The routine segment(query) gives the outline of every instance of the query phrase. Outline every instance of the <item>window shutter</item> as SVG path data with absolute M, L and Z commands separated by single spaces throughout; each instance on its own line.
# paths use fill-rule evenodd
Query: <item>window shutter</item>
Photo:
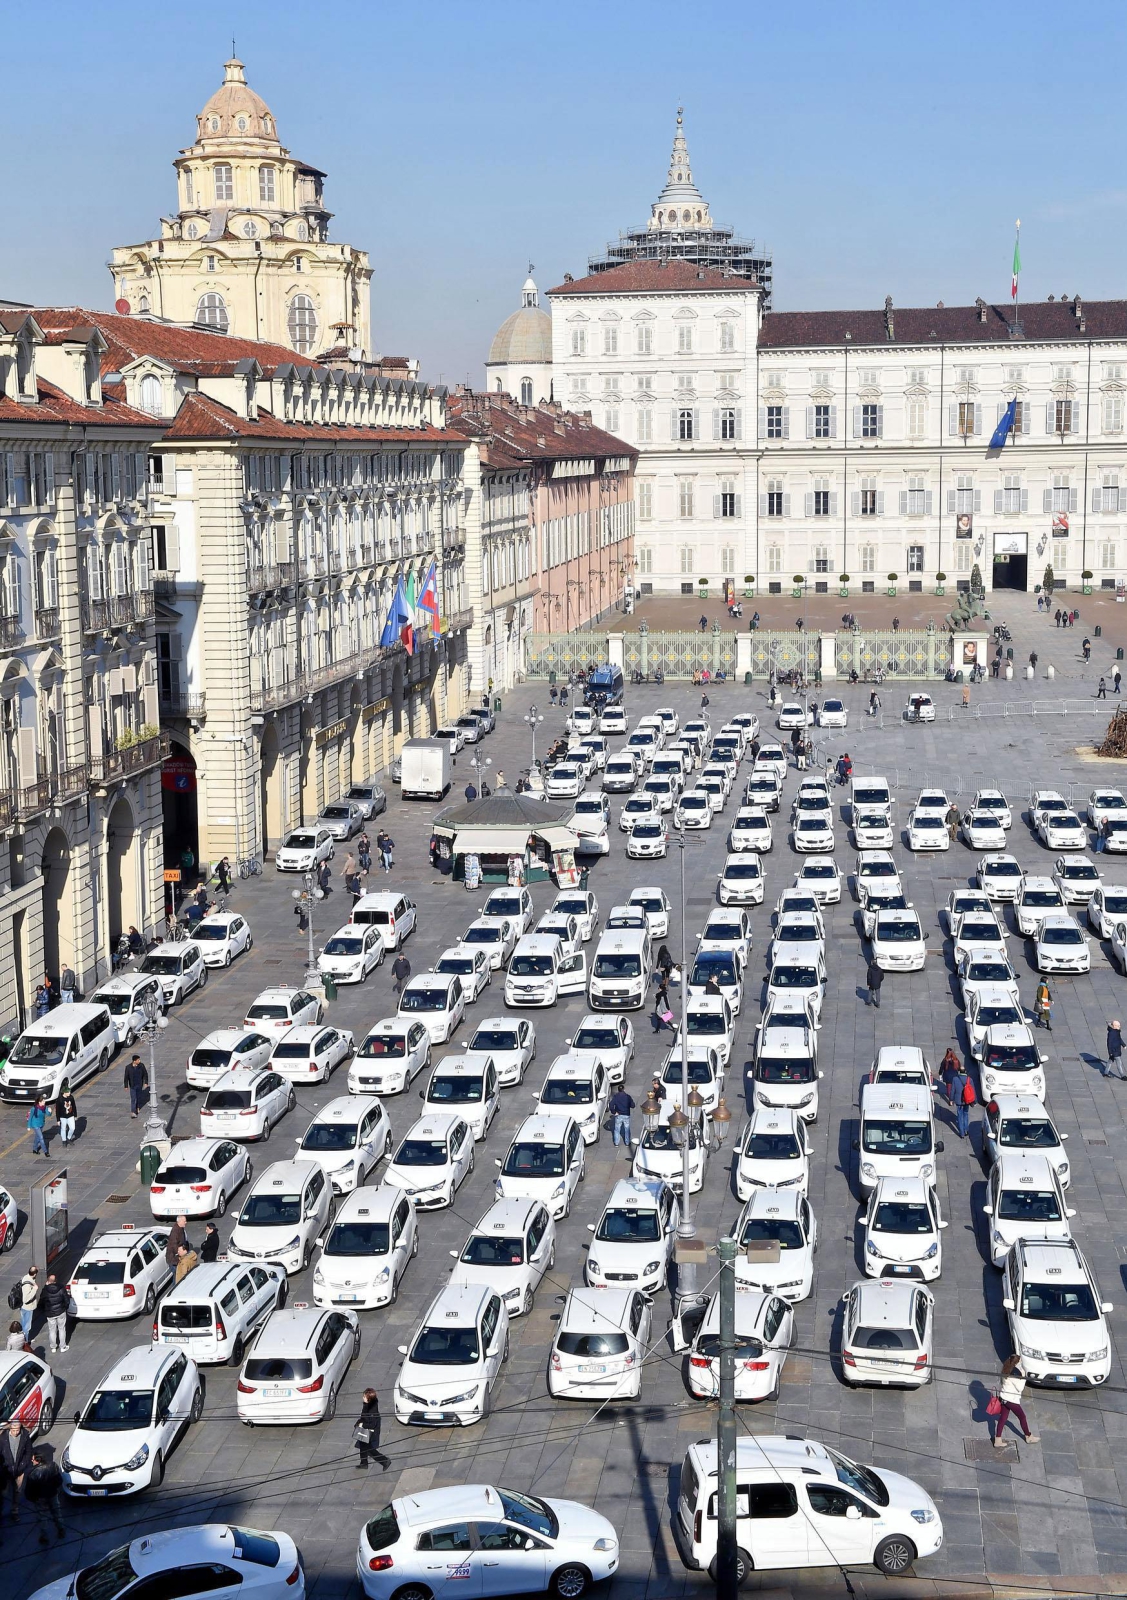
M 678 408 L 674 407 L 670 415 L 670 435 L 671 441 L 678 442 L 679 433 Z
M 806 409 L 806 436 L 809 440 L 814 437 L 814 407 L 809 405 Z
M 783 517 L 790 517 L 791 513 L 791 497 L 789 493 L 784 493 L 782 498 L 783 512 Z
M 56 502 L 55 487 L 55 464 L 53 452 L 48 450 L 44 457 L 46 506 L 53 508 Z
M 766 517 L 768 513 L 768 498 L 766 494 L 760 494 L 759 499 L 759 513 L 760 517 Z
M 809 517 L 813 516 L 814 506 L 814 498 L 813 493 L 807 493 L 804 498 L 804 516 Z
M 973 431 L 976 436 L 982 433 L 982 407 L 980 403 L 975 403 L 973 415 Z
M 982 510 L 982 492 L 976 489 L 973 493 L 973 510 L 976 514 Z
M 1069 509 L 1071 513 L 1078 509 L 1079 490 L 1072 487 L 1069 491 Z
M 947 492 L 947 509 L 948 513 L 953 513 L 957 511 L 957 491 L 950 488 Z
M 1029 508 L 1029 497 L 1027 488 L 1020 491 L 1020 508 L 1022 512 L 1027 512 Z
M 735 408 L 733 413 L 734 419 L 734 437 L 738 440 L 742 440 L 742 408 Z
M 1055 403 L 1051 399 L 1046 406 L 1046 433 L 1052 434 L 1055 426 Z
M 860 405 L 853 406 L 853 418 L 852 429 L 854 438 L 858 438 L 862 437 L 863 425 L 863 411 Z
M 115 502 L 121 500 L 122 460 L 119 452 L 114 452 L 110 458 L 112 494 L 112 498 Z
M 1030 416 L 1031 408 L 1028 401 L 1021 401 L 1020 406 L 1021 425 L 1020 432 L 1025 435 L 1028 435 L 1030 428 Z
M 883 439 L 883 415 L 884 409 L 883 404 L 878 404 L 877 409 L 877 436 Z
M 832 440 L 837 438 L 837 407 L 832 404 L 829 408 L 829 436 Z
M 29 785 L 37 780 L 38 772 L 38 762 L 34 727 L 21 726 L 17 731 L 17 739 L 19 778 L 21 785 Z
M 1005 413 L 1008 408 L 1008 402 L 1004 400 L 999 400 L 997 406 L 997 416 L 996 421 L 1000 422 Z
M 884 511 L 884 506 L 885 496 L 883 491 L 878 491 L 876 495 L 876 515 L 883 515 Z
M 1081 402 L 1073 400 L 1070 409 L 1070 418 L 1071 426 L 1069 431 L 1073 433 L 1079 433 L 1081 430 Z
M 103 575 L 100 546 L 96 541 L 92 541 L 87 548 L 87 558 L 86 562 L 89 596 L 91 600 L 98 601 L 103 598 Z
M 850 496 L 850 514 L 854 517 L 858 517 L 860 514 L 861 497 L 859 492 L 852 492 Z
M 838 503 L 839 497 L 836 492 L 831 492 L 829 496 L 829 516 L 834 517 L 838 516 Z
M 141 591 L 150 591 L 152 587 L 151 564 L 151 546 L 149 540 L 143 537 L 137 541 L 137 570 L 138 586 Z
M 1043 510 L 1046 514 L 1052 511 L 1053 494 L 1051 489 L 1045 489 L 1043 493 Z
M 767 439 L 767 428 L 766 407 L 759 407 L 758 412 L 758 439 L 761 441 Z
M 20 598 L 19 561 L 18 553 L 15 547 L 10 546 L 3 567 L 4 616 L 18 620 L 20 614 Z
M 782 407 L 782 437 L 789 440 L 789 407 Z
M 1099 487 L 1095 487 L 1092 492 L 1091 511 L 1100 513 L 1103 509 L 1103 490 Z
M 16 473 L 14 452 L 6 452 L 5 456 L 6 488 L 6 501 L 9 506 L 14 506 L 16 502 L 15 497 L 15 485 Z
M 1004 512 L 1005 506 L 1005 490 L 995 489 L 993 499 L 993 508 L 995 514 L 1000 514 Z
M 693 408 L 692 413 L 692 430 L 693 438 L 697 439 L 701 437 L 699 410 L 698 408 Z
M 926 490 L 924 497 L 924 511 L 927 516 L 933 513 L 933 504 L 934 496 L 932 490 Z
M 722 515 L 722 495 L 718 494 L 713 496 L 713 515 L 714 519 L 720 519 Z
M 137 490 L 137 498 L 144 498 L 147 485 L 147 455 L 141 451 L 134 454 L 134 467 Z
M 715 441 L 721 438 L 721 433 L 720 418 L 721 414 L 719 408 L 714 408 L 712 412 L 712 437 Z
M 949 404 L 949 434 L 952 436 L 958 436 L 958 425 L 959 415 L 957 402 Z
M 899 507 L 900 515 L 903 516 L 908 513 L 909 495 L 907 490 L 901 490 L 899 494 Z

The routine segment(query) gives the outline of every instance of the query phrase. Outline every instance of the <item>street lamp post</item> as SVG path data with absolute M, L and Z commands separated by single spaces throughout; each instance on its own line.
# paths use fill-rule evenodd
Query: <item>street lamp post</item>
M 545 719 L 534 703 L 529 708 L 523 719 L 530 726 L 532 738 L 531 768 L 535 768 L 536 762 L 536 734 L 537 728 Z
M 482 770 L 492 765 L 492 759 L 488 757 L 481 757 L 475 753 L 470 759 L 470 765 L 474 769 L 475 785 L 480 796 L 482 780 Z
M 168 1027 L 168 1019 L 155 991 L 144 999 L 145 1029 L 149 1043 L 149 1112 L 143 1129 L 147 1144 L 167 1139 L 167 1132 L 158 1110 L 157 1073 L 155 1059 L 155 1042 L 158 1031 Z
M 681 1248 L 678 1261 L 678 1305 L 691 1304 L 697 1299 L 696 1240 L 690 1184 L 692 1137 L 695 1124 L 691 1116 L 690 1090 L 688 1070 L 687 1019 L 687 989 L 688 985 L 685 857 L 687 842 L 684 832 L 680 830 L 676 835 L 680 858 L 681 962 L 681 1007 L 680 1030 L 681 1066 L 681 1111 L 684 1121 L 679 1121 L 679 1112 L 674 1112 L 669 1121 L 681 1143 L 682 1155 L 682 1183 L 677 1241 Z
M 319 978 L 314 947 L 313 908 L 314 901 L 324 899 L 324 892 L 316 886 L 313 872 L 307 872 L 303 874 L 303 890 L 292 890 L 292 897 L 297 901 L 304 902 L 307 927 L 307 959 L 306 984 L 314 983 Z

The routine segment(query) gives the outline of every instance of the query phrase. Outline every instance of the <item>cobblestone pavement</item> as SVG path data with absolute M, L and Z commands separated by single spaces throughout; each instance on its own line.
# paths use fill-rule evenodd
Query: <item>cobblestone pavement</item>
M 1111 1319 L 1118 1346 L 1108 1386 L 1097 1394 L 1026 1392 L 1039 1444 L 1019 1447 L 1015 1461 L 969 1459 L 968 1448 L 986 1439 L 985 1403 L 1008 1345 L 997 1274 L 984 1259 L 980 1208 L 985 1188 L 977 1112 L 969 1144 L 947 1129 L 939 1192 L 950 1225 L 937 1293 L 936 1382 L 918 1393 L 884 1393 L 844 1388 L 833 1363 L 841 1291 L 860 1275 L 854 1135 L 859 1081 L 881 1043 L 919 1043 L 934 1063 L 959 1035 L 954 989 L 937 911 L 953 885 L 967 881 L 975 858 L 961 845 L 934 860 L 913 859 L 900 844 L 896 852 L 930 938 L 925 971 L 887 980 L 879 1012 L 862 1004 L 864 959 L 850 895 L 832 912 L 829 991 L 820 1038 L 824 1109 L 813 1131 L 812 1203 L 822 1226 L 813 1297 L 802 1305 L 778 1403 L 741 1408 L 746 1430 L 806 1432 L 924 1482 L 942 1508 L 946 1543 L 922 1575 L 998 1572 L 1047 1575 L 1127 1572 L 1127 1391 L 1123 1366 L 1127 1211 L 1122 1158 L 1127 1087 L 1101 1077 L 1099 1061 L 1106 1018 L 1124 1013 L 1125 983 L 1097 943 L 1090 976 L 1056 983 L 1057 1013 L 1050 1048 L 1050 1105 L 1070 1141 L 1075 1232 L 1118 1311 Z M 27 1517 L 3 1544 L 14 1597 L 144 1529 L 222 1517 L 287 1529 L 299 1540 L 318 1597 L 355 1592 L 354 1553 L 360 1523 L 391 1495 L 457 1481 L 490 1480 L 595 1503 L 620 1529 L 624 1554 L 614 1596 L 673 1595 L 708 1587 L 681 1567 L 669 1530 L 670 1495 L 685 1446 L 714 1427 L 713 1408 L 689 1398 L 678 1360 L 661 1344 L 646 1365 L 641 1401 L 598 1408 L 548 1399 L 544 1371 L 559 1296 L 581 1277 L 586 1230 L 625 1165 L 605 1134 L 589 1151 L 588 1175 L 532 1315 L 513 1324 L 512 1350 L 490 1419 L 469 1431 L 428 1433 L 386 1425 L 384 1444 L 394 1464 L 386 1476 L 356 1473 L 349 1434 L 362 1387 L 376 1384 L 389 1408 L 397 1354 L 492 1194 L 493 1162 L 532 1103 L 531 1085 L 505 1092 L 503 1111 L 454 1209 L 422 1218 L 423 1246 L 392 1309 L 364 1314 L 364 1342 L 334 1423 L 301 1429 L 243 1429 L 235 1418 L 235 1371 L 210 1369 L 206 1413 L 170 1460 L 164 1486 L 135 1500 L 67 1505 L 68 1541 L 39 1555 Z M 1112 653 L 1101 641 L 1085 678 L 1074 658 L 1061 662 L 1061 681 L 984 685 L 973 698 L 991 717 L 963 713 L 954 687 L 937 687 L 938 722 L 909 728 L 897 719 L 905 690 L 886 684 L 883 728 L 861 715 L 868 691 L 844 691 L 853 725 L 827 745 L 895 782 L 901 821 L 919 785 L 942 781 L 965 801 L 980 783 L 1002 786 L 1020 812 L 1031 788 L 1050 782 L 1081 799 L 1094 782 L 1123 781 L 1119 765 L 1094 764 L 1075 752 L 1104 722 L 1103 715 L 1022 715 L 1033 699 L 1089 698 Z M 200 1033 L 238 1019 L 261 986 L 300 977 L 305 946 L 292 915 L 291 881 L 270 869 L 234 893 L 257 933 L 254 951 L 177 1010 L 159 1043 L 160 1104 L 176 1135 L 196 1132 L 200 1096 L 183 1085 L 184 1058 Z M 81 1138 L 68 1154 L 72 1229 L 79 1242 L 108 1226 L 149 1215 L 135 1167 L 138 1126 L 127 1118 L 120 1060 L 81 1092 Z M 425 967 L 472 917 L 480 900 L 426 867 L 430 809 L 394 797 L 387 821 L 397 846 L 393 878 L 419 901 L 422 925 L 407 947 L 415 971 Z M 59 1414 L 70 1416 L 119 1353 L 149 1336 L 144 1319 L 125 1325 L 80 1325 L 56 1368 L 65 1386 Z M 767 900 L 752 913 L 755 945 L 729 1082 L 729 1101 L 737 1110 L 773 902 L 798 866 L 781 825 L 767 864 Z M 678 856 L 639 871 L 627 864 L 617 832 L 610 857 L 593 868 L 591 880 L 604 911 L 639 881 L 659 882 L 678 900 Z M 710 910 L 727 830 L 717 826 L 693 852 L 686 915 L 692 937 Z M 359 989 L 342 990 L 331 1017 L 357 1033 L 394 1009 L 387 965 Z M 0 1176 L 23 1201 L 37 1172 L 17 1109 L 0 1108 Z M 484 751 L 514 779 L 527 758 L 526 691 L 515 692 Z M 710 1240 L 738 1214 L 725 1158 L 712 1160 L 698 1206 L 699 1225 Z M 1079 656 L 1080 629 L 1066 641 L 1029 606 L 1010 610 L 1019 652 Z M 284 1156 L 316 1107 L 344 1088 L 339 1080 L 305 1093 L 254 1165 Z M 586 1007 L 578 996 L 534 1017 L 543 1072 Z M 661 1052 L 645 1013 L 637 1013 L 639 1052 L 627 1082 L 638 1101 Z M 686 716 L 699 701 L 688 685 L 632 693 L 631 717 L 668 702 Z M 761 688 L 713 688 L 713 722 L 740 707 L 767 713 Z M 1010 842 L 1022 863 L 1044 869 L 1049 858 L 1019 815 Z M 419 1107 L 413 1095 L 388 1102 L 395 1132 L 402 1134 Z M 341 888 L 317 915 L 322 937 L 346 917 Z M 1027 1005 L 1036 985 L 1027 947 L 1012 940 Z M 5 1259 L 4 1291 L 28 1263 L 26 1238 Z M 479 1017 L 502 1008 L 497 983 L 473 1010 Z M 844 822 L 838 824 L 838 860 L 852 864 Z M 1127 861 L 1110 858 L 1108 879 L 1127 882 Z M 60 1454 L 70 1426 L 59 1421 L 50 1440 Z M 538 915 L 554 892 L 545 884 L 533 890 Z M 465 756 L 458 760 L 456 796 L 470 776 Z M 654 1324 L 664 1326 L 669 1297 L 659 1295 Z M 309 1298 L 308 1275 L 295 1280 L 294 1297 Z M 541 737 L 563 720 L 551 712 Z

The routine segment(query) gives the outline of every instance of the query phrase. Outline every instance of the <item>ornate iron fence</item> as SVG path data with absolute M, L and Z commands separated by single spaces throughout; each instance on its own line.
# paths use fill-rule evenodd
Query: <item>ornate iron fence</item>
M 839 677 L 846 678 L 854 669 L 862 679 L 871 679 L 879 668 L 884 677 L 918 680 L 944 676 L 949 656 L 948 635 L 930 627 L 925 629 L 861 630 L 836 633 L 836 663 Z
M 565 678 L 571 670 L 587 669 L 609 660 L 606 635 L 590 633 L 551 633 L 532 633 L 526 637 L 526 674 L 531 677 L 548 678 L 552 673 Z
M 820 660 L 819 635 L 802 629 L 788 630 L 757 630 L 748 635 L 751 657 L 751 668 L 754 679 L 769 678 L 773 670 L 777 676 L 797 669 L 812 682 Z
M 714 627 L 708 632 L 683 630 L 669 631 L 660 630 L 642 631 L 624 636 L 624 658 L 625 672 L 628 679 L 636 669 L 648 677 L 657 673 L 674 680 L 690 680 L 706 670 L 714 677 L 722 672 L 730 679 L 735 672 L 735 634 Z

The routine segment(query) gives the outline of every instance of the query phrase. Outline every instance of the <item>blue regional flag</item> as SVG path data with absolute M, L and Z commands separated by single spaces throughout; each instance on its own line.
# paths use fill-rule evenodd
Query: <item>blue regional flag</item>
M 402 631 L 412 620 L 406 597 L 402 575 L 400 574 L 380 641 L 382 647 L 393 646 L 401 642 Z
M 1016 397 L 1011 400 L 999 421 L 990 441 L 989 449 L 1002 449 L 1005 445 L 1015 423 L 1017 403 Z

